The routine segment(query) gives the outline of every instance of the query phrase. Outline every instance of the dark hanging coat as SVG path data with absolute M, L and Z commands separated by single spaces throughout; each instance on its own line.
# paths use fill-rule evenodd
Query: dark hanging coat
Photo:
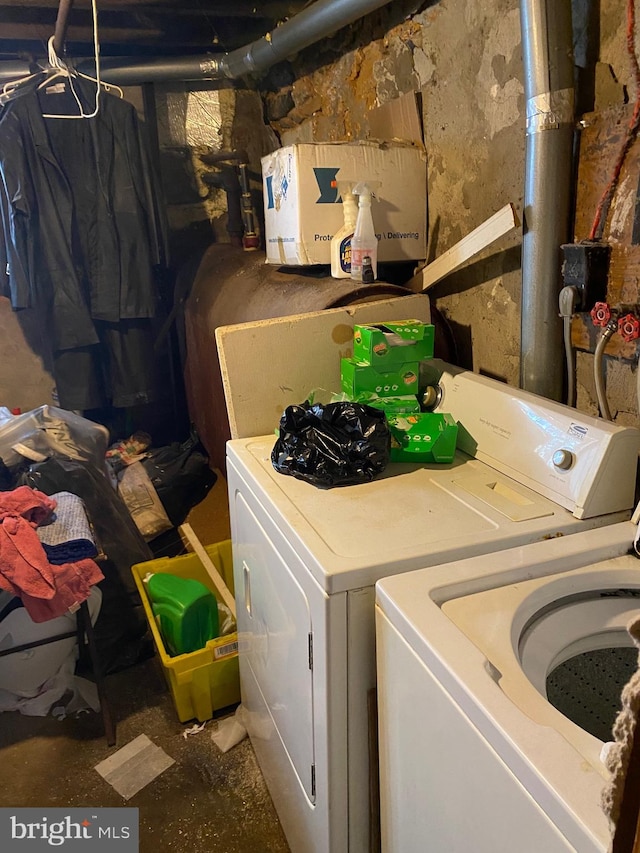
M 120 98 L 101 92 L 97 117 L 89 119 L 44 118 L 43 113 L 78 113 L 78 106 L 63 78 L 61 93 L 44 87 L 22 95 L 6 106 L 0 118 L 0 169 L 9 294 L 14 309 L 35 308 L 49 319 L 55 360 L 62 357 L 64 365 L 56 379 L 61 404 L 69 408 L 93 408 L 120 397 L 113 405 L 128 405 L 149 400 L 149 365 L 135 363 L 152 357 L 149 320 L 156 315 L 158 304 L 153 269 L 165 262 L 165 246 L 160 205 L 156 194 L 135 108 Z M 113 363 L 126 362 L 127 387 L 98 389 Z M 72 82 L 87 112 L 93 111 L 96 84 L 75 77 Z M 120 354 L 120 331 L 125 333 L 126 355 Z M 106 380 L 111 386 L 119 380 L 113 375 Z M 135 380 L 136 369 L 141 368 L 140 383 Z M 80 359 L 74 368 L 74 350 Z

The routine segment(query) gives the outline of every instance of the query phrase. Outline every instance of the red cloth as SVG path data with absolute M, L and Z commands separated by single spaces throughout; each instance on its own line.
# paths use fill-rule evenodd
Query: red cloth
M 103 575 L 96 563 L 89 559 L 57 566 L 50 564 L 36 532 L 36 527 L 50 518 L 56 506 L 56 502 L 43 493 L 26 486 L 21 486 L 10 492 L 0 492 L 0 587 L 20 597 L 33 622 L 42 622 L 61 615 L 77 606 L 89 596 L 92 585 L 103 579 Z

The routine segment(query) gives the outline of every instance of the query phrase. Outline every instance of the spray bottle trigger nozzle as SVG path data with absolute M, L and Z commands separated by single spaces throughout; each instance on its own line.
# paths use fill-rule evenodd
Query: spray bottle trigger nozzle
M 361 181 L 356 183 L 352 190 L 353 194 L 358 195 L 368 195 L 369 197 L 376 198 L 375 190 L 377 190 L 381 185 L 381 181 Z

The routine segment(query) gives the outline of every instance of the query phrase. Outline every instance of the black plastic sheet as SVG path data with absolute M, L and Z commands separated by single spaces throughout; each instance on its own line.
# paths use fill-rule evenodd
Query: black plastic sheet
M 142 604 L 131 571 L 132 564 L 152 560 L 153 553 L 138 531 L 127 508 L 101 469 L 88 461 L 57 456 L 42 463 L 34 464 L 20 475 L 17 485 L 27 485 L 49 495 L 68 490 L 82 498 L 95 531 L 96 539 L 105 557 L 98 562 L 105 578 L 98 585 L 102 592 L 102 606 L 95 627 L 96 640 L 100 653 L 102 665 L 106 673 L 117 672 L 151 656 L 153 652 L 153 644 Z
M 217 475 L 209 466 L 209 459 L 196 433 L 192 432 L 189 438 L 181 443 L 175 442 L 167 446 L 147 451 L 141 463 L 144 467 L 172 524 L 176 527 L 183 523 L 191 508 L 203 500 L 217 480 Z
M 390 454 L 390 434 L 384 412 L 365 405 L 347 401 L 323 404 L 306 402 L 287 407 L 280 421 L 278 438 L 271 454 L 272 463 L 276 471 L 307 481 L 317 486 L 329 487 L 369 482 L 386 468 Z

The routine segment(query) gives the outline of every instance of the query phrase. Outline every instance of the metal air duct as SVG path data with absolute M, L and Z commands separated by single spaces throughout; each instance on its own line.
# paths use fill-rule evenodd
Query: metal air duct
M 101 77 L 107 82 L 122 85 L 133 85 L 174 80 L 188 81 L 224 79 L 234 79 L 250 73 L 261 72 L 387 4 L 391 0 L 318 0 L 261 38 L 243 47 L 226 54 L 140 60 L 133 58 L 108 58 L 101 60 Z M 9 61 L 0 65 L 0 84 L 30 73 L 27 62 Z M 78 64 L 78 70 L 91 74 L 94 68 L 94 61 L 87 59 Z

